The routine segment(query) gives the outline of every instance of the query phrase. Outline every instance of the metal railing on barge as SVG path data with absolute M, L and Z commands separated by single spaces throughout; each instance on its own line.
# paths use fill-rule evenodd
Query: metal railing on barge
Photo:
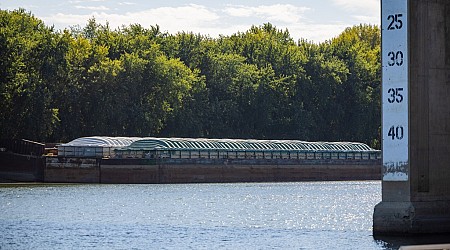
M 114 158 L 137 158 L 160 159 L 289 159 L 310 160 L 314 159 L 319 160 L 325 160 L 329 159 L 334 160 L 341 160 L 348 159 L 359 160 L 357 159 L 366 160 L 376 160 L 381 159 L 381 151 L 377 150 L 370 152 L 355 151 L 339 152 L 335 152 L 319 151 L 315 152 L 307 151 L 259 151 L 253 150 L 237 151 L 215 150 L 169 150 L 165 149 L 145 150 L 140 151 L 136 150 L 129 150 L 115 149 Z

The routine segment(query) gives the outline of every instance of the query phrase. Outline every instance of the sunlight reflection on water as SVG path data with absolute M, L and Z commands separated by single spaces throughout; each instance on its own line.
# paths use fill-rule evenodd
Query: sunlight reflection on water
M 36 248 L 41 249 L 55 248 L 154 249 L 209 249 L 213 248 L 232 249 L 369 249 L 380 249 L 389 248 L 384 242 L 375 240 L 372 236 L 372 220 L 373 208 L 381 199 L 381 181 L 357 181 L 351 182 L 248 183 L 218 184 L 130 185 L 44 185 L 4 186 L 0 187 L 0 226 L 2 233 L 0 237 L 0 249 Z

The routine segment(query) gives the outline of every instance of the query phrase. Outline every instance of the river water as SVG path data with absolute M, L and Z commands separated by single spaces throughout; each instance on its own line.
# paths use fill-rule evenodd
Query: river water
M 103 249 L 396 249 L 405 242 L 375 239 L 372 235 L 372 224 L 373 208 L 381 199 L 381 181 L 352 181 L 348 182 L 247 183 L 217 184 L 109 185 L 0 185 L 0 249 L 84 249 L 88 248 Z

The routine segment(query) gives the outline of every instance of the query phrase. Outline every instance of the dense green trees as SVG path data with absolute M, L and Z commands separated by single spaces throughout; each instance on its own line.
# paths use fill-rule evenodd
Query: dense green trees
M 169 34 L 161 32 L 158 26 L 146 28 L 136 24 L 112 30 L 108 25 L 100 25 L 92 18 L 84 28 L 55 31 L 31 14 L 21 9 L 14 11 L 0 11 L 0 137 L 15 138 L 20 137 L 42 141 L 66 141 L 80 136 L 95 135 L 126 136 L 176 136 L 183 137 L 287 139 L 338 141 L 362 141 L 378 147 L 380 120 L 380 31 L 376 26 L 362 25 L 346 29 L 340 36 L 319 45 L 303 40 L 295 42 L 287 31 L 278 30 L 270 24 L 251 27 L 248 31 L 214 39 L 197 34 L 187 33 Z

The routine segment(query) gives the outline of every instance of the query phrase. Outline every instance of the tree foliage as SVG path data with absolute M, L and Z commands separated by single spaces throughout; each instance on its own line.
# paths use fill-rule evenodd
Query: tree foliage
M 16 138 L 20 137 L 42 141 L 66 141 L 76 137 L 93 135 L 128 136 L 169 136 L 225 138 L 289 139 L 335 141 L 362 141 L 379 148 L 380 108 L 380 30 L 377 26 L 363 25 L 347 28 L 341 35 L 323 43 L 317 44 L 302 40 L 295 42 L 287 30 L 279 30 L 270 23 L 252 27 L 247 31 L 214 39 L 197 34 L 183 32 L 175 34 L 162 33 L 159 26 L 145 28 L 137 24 L 114 29 L 90 19 L 84 28 L 75 27 L 61 31 L 55 31 L 23 9 L 12 11 L 0 10 L 0 137 Z

